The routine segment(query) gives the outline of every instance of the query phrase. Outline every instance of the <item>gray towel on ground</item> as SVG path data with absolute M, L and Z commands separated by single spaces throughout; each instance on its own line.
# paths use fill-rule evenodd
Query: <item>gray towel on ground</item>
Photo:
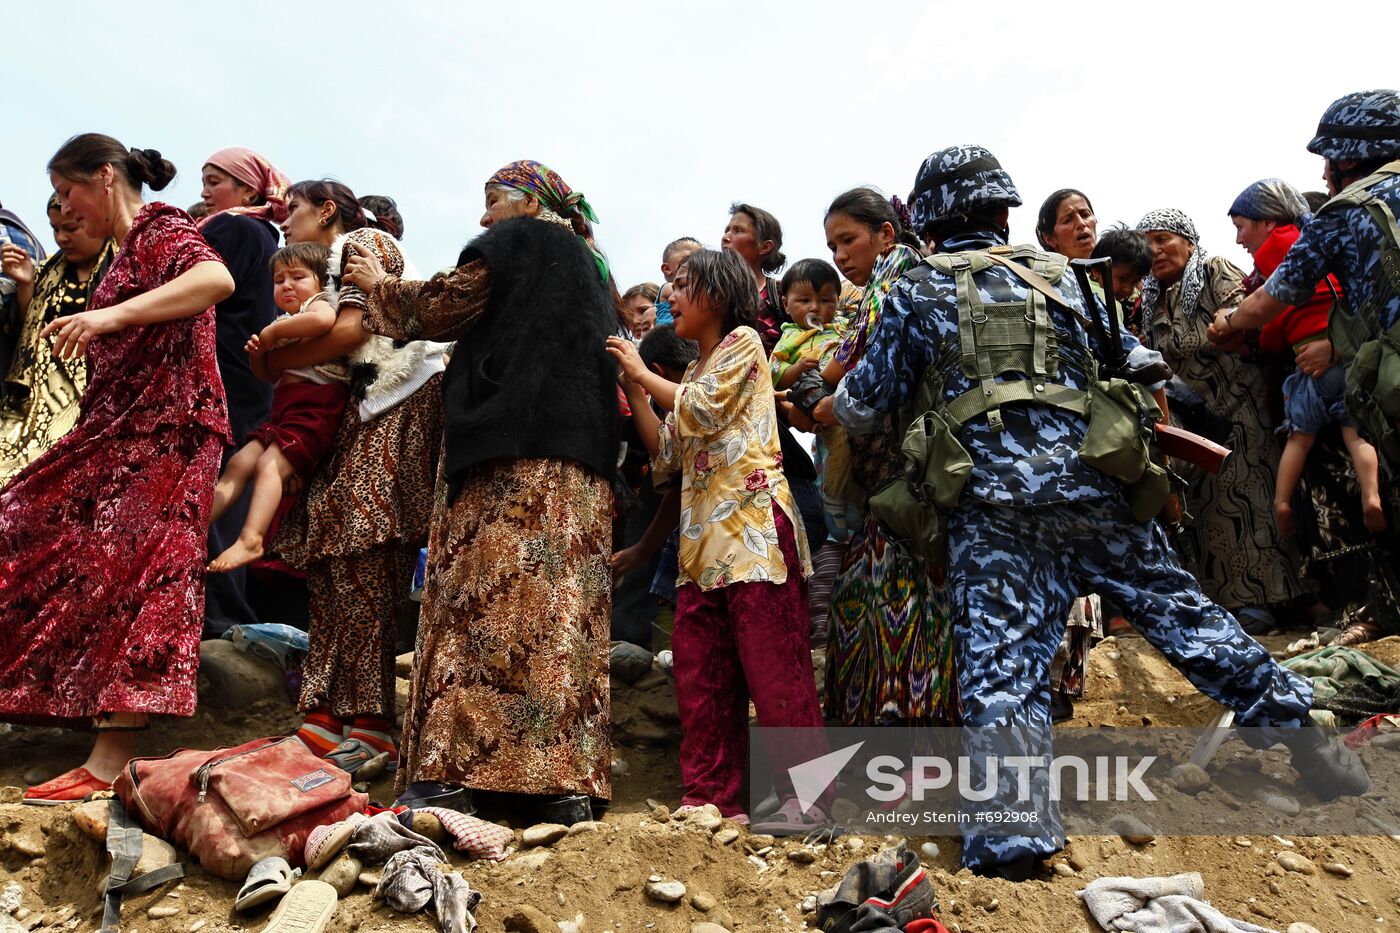
M 432 903 L 443 933 L 471 933 L 478 927 L 473 912 L 481 897 L 458 872 L 444 873 L 440 866 L 447 860 L 443 850 L 429 839 L 403 826 L 392 812 L 385 811 L 375 815 L 357 826 L 347 850 L 364 864 L 385 864 L 374 896 L 385 900 L 392 909 L 405 913 L 416 913 Z
M 443 933 L 471 933 L 478 927 L 473 912 L 482 895 L 471 889 L 459 872 L 444 873 L 440 867 L 441 859 L 425 847 L 396 852 L 386 863 L 374 897 L 384 899 L 391 908 L 399 912 L 414 913 L 432 903 Z
M 1109 877 L 1096 879 L 1078 893 L 1093 917 L 1104 931 L 1127 933 L 1278 933 L 1270 929 L 1227 917 L 1204 900 L 1204 886 L 1201 874 L 1192 872 L 1164 878 Z

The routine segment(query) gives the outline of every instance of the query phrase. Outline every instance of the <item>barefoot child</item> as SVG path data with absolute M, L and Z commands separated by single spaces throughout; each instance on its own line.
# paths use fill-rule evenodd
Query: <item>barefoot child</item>
M 254 485 L 247 517 L 238 540 L 208 565 L 211 572 L 227 572 L 263 556 L 264 537 L 274 517 L 286 482 L 293 474 L 307 477 L 332 445 L 348 394 L 348 369 L 342 361 L 285 371 L 274 389 L 272 410 L 267 421 L 248 436 L 248 442 L 231 458 L 217 484 L 213 512 L 215 520 L 240 498 L 250 480 Z M 328 248 L 317 243 L 298 243 L 282 248 L 272 258 L 274 301 L 282 315 L 247 342 L 253 372 L 261 378 L 267 378 L 263 355 L 294 340 L 319 337 L 332 329 L 337 313 L 326 298 Z
M 1344 405 L 1345 375 L 1341 363 L 1335 363 L 1320 376 L 1314 377 L 1300 370 L 1292 373 L 1284 380 L 1285 429 L 1289 430 L 1287 442 L 1281 455 L 1276 483 L 1274 508 L 1280 533 L 1291 536 L 1295 530 L 1291 500 L 1319 430 L 1328 423 L 1339 422 L 1343 440 L 1355 468 L 1362 496 L 1363 520 L 1368 531 L 1376 533 L 1386 529 L 1386 519 L 1379 491 L 1378 458 L 1375 448 L 1360 436 L 1347 415 Z M 1325 339 L 1325 333 L 1312 339 Z
M 753 326 L 758 311 L 752 271 L 735 255 L 702 250 L 687 258 L 676 277 L 673 310 L 677 335 L 698 342 L 700 354 L 678 385 L 650 372 L 630 341 L 609 337 L 608 349 L 621 363 L 637 428 L 652 454 L 658 484 L 681 472 L 680 569 L 673 641 L 675 678 L 683 733 L 680 760 L 683 785 L 682 810 L 714 803 L 727 818 L 748 821 L 739 795 L 747 763 L 747 703 L 751 696 L 763 727 L 812 727 L 769 751 L 782 806 L 773 820 L 790 830 L 826 819 L 817 807 L 801 813 L 786 768 L 826 752 L 820 733 L 821 717 L 810 662 L 804 576 L 810 573 L 805 537 L 781 464 L 774 397 L 762 344 Z M 660 423 L 647 403 L 648 393 L 669 415 Z

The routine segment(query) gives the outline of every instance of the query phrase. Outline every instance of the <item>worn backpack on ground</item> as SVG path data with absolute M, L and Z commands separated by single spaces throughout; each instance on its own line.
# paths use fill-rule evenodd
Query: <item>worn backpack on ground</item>
M 268 856 L 281 856 L 294 866 L 303 864 L 303 852 L 308 835 L 319 825 L 336 822 L 365 809 L 368 796 L 353 791 L 348 773 L 317 757 L 295 736 L 258 739 L 240 746 L 209 751 L 181 749 L 163 757 L 133 759 L 115 780 L 113 789 L 129 811 L 152 833 L 189 852 L 209 873 L 231 880 L 242 880 L 253 864 Z

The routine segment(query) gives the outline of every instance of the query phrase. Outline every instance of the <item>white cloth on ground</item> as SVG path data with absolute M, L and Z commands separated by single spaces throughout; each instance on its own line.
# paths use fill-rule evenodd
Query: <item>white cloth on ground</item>
M 1094 880 L 1083 890 L 1077 892 L 1103 931 L 1122 933 L 1277 933 L 1277 931 L 1228 917 L 1204 900 L 1204 884 L 1200 873 L 1191 872 L 1163 878 L 1106 877 Z

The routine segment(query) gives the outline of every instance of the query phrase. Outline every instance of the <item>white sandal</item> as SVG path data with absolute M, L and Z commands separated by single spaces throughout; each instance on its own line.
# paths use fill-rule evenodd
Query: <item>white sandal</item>
M 294 881 L 301 873 L 300 869 L 293 870 L 287 860 L 279 856 L 271 856 L 256 862 L 250 869 L 243 885 L 239 890 L 234 906 L 236 911 L 242 912 L 256 908 L 288 893 Z

